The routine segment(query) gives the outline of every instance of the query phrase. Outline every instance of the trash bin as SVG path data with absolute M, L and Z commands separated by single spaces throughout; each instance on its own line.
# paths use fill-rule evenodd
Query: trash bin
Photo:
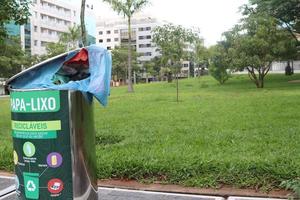
M 97 190 L 95 138 L 92 101 L 93 95 L 104 105 L 106 102 L 104 97 L 108 94 L 106 84 L 111 80 L 103 80 L 97 84 L 104 84 L 106 87 L 101 86 L 102 90 L 97 93 L 91 93 L 80 88 L 82 81 L 86 81 L 85 85 L 93 84 L 93 76 L 96 80 L 100 75 L 93 74 L 91 66 L 94 58 L 90 57 L 98 47 L 93 47 L 85 53 L 90 53 L 88 61 L 89 76 L 81 79 L 68 81 L 58 85 L 54 84 L 56 74 L 65 66 L 67 62 L 75 58 L 83 50 L 78 50 L 64 54 L 39 64 L 11 78 L 7 82 L 10 91 L 13 145 L 13 153 L 16 177 L 16 187 L 17 199 L 39 199 L 43 200 L 52 199 L 69 200 L 67 199 L 89 200 L 98 199 Z M 105 73 L 106 79 L 110 79 L 110 73 L 111 63 L 110 54 L 100 48 L 101 56 L 96 58 L 101 61 L 96 63 L 97 67 L 107 69 L 101 71 Z M 53 83 L 53 85 L 47 83 L 50 79 Z M 102 62 L 106 65 L 97 65 Z M 78 88 L 74 88 L 74 84 L 78 86 Z M 39 86 L 36 81 L 40 81 Z M 52 67 L 56 69 L 48 69 Z

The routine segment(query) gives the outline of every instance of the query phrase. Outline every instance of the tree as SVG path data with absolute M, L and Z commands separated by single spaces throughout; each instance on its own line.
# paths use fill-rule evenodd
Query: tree
M 28 19 L 30 15 L 29 5 L 31 1 L 32 0 L 21 0 L 23 1 L 17 0 L 1 0 L 0 5 L 0 40 L 2 40 L 2 41 L 7 37 L 7 33 L 5 28 L 5 24 L 13 21 L 16 25 L 17 24 L 21 25 L 27 23 Z
M 0 56 L 0 77 L 9 77 L 19 72 L 24 68 L 31 66 L 31 65 L 33 61 L 30 56 L 25 53 L 22 49 L 20 42 L 20 38 L 16 37 L 7 37 L 6 39 L 0 42 L 0 49 L 1 47 Z
M 221 43 L 217 44 L 217 45 L 210 47 L 211 59 L 210 57 L 209 67 L 209 71 L 210 75 L 214 78 L 222 85 L 230 78 L 230 73 L 228 72 L 230 67 L 230 62 L 231 60 L 226 49 L 225 48 Z
M 67 51 L 73 50 L 79 47 L 79 42 L 81 37 L 80 33 L 80 26 L 72 26 L 74 27 L 69 27 L 68 32 L 61 33 L 59 37 L 59 41 L 55 43 L 52 42 L 47 44 L 46 48 L 47 54 L 48 55 L 41 56 L 40 59 L 45 59 L 53 57 L 66 52 Z
M 150 76 L 152 75 L 156 75 L 155 72 L 155 68 L 154 70 L 155 64 L 155 62 L 151 61 L 145 61 L 143 64 L 144 73 L 146 76 L 146 83 L 149 83 L 149 74 Z
M 79 43 L 81 36 L 81 27 L 77 25 L 73 25 L 75 26 L 71 26 L 68 28 L 68 32 L 61 33 L 59 40 L 59 42 L 60 42 L 67 45 L 67 50 L 71 50 L 75 49 L 79 47 Z
M 296 39 L 297 39 L 297 35 L 295 34 L 300 34 L 300 4 L 299 0 L 250 0 L 251 4 L 256 6 L 255 9 L 258 12 L 267 13 L 278 20 L 282 26 L 288 30 L 294 37 Z
M 200 39 L 197 34 L 195 34 L 192 30 L 183 28 L 182 26 L 176 26 L 172 24 L 165 24 L 167 25 L 160 26 L 154 29 L 153 33 L 153 37 L 152 41 L 158 46 L 158 50 L 163 58 L 173 63 L 179 62 L 182 58 L 183 59 L 186 54 L 187 50 L 187 48 L 195 43 Z
M 127 78 L 128 73 L 127 72 L 128 68 L 128 64 L 127 60 L 128 56 L 128 46 L 120 45 L 122 46 L 117 46 L 116 48 L 112 50 L 112 58 L 113 63 L 112 64 L 112 71 L 113 79 L 120 82 L 123 81 L 125 81 Z M 131 50 L 132 51 L 131 54 L 133 59 L 132 66 L 134 69 L 138 68 L 137 61 L 138 54 L 135 51 Z
M 210 58 L 208 49 L 205 47 L 202 40 L 196 42 L 194 54 L 195 54 L 195 61 L 197 69 L 197 76 L 199 76 L 201 75 L 200 71 L 200 67 L 202 71 L 203 69 L 203 68 L 207 67 L 209 63 L 209 60 Z
M 158 45 L 158 49 L 162 56 L 164 61 L 168 61 L 169 65 L 171 66 L 171 70 L 175 73 L 177 82 L 177 102 L 178 100 L 178 75 L 180 71 L 182 63 L 183 58 L 187 50 L 188 46 L 193 44 L 199 39 L 198 35 L 191 30 L 190 29 L 186 29 L 181 26 L 176 26 L 172 24 L 165 24 L 167 25 L 160 26 L 154 29 L 153 34 L 153 42 Z
M 67 45 L 61 42 L 56 42 L 58 43 L 50 42 L 52 43 L 48 43 L 46 47 L 47 54 L 44 58 L 44 59 L 54 57 L 61 54 L 66 52 L 67 50 Z
M 87 35 L 85 23 L 85 12 L 86 0 L 81 0 L 81 5 L 80 20 L 81 34 L 81 38 L 83 45 L 83 46 L 87 46 L 88 45 L 87 42 L 88 44 L 87 39 Z
M 264 88 L 264 79 L 271 67 L 272 62 L 284 58 L 287 51 L 296 50 L 296 46 L 295 42 L 289 33 L 278 26 L 276 19 L 264 13 L 253 13 L 243 20 L 243 24 L 236 26 L 234 30 L 226 34 L 226 44 L 230 45 L 229 54 L 231 57 L 234 70 L 241 70 L 246 69 L 250 78 L 258 88 Z
M 112 9 L 121 14 L 126 18 L 127 18 L 128 26 L 128 92 L 132 92 L 134 91 L 132 81 L 132 54 L 131 56 L 132 48 L 132 37 L 131 20 L 134 14 L 139 11 L 145 6 L 147 5 L 149 1 L 147 0 L 104 0 L 104 2 L 107 2 L 111 5 Z

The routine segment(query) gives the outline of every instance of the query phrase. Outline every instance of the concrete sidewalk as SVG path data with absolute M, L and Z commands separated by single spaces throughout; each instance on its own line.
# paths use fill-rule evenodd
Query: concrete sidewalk
M 285 199 L 273 198 L 266 198 L 244 197 L 232 196 L 226 197 L 212 196 L 196 195 L 179 193 L 163 192 L 148 191 L 142 190 L 122 189 L 115 187 L 98 187 L 99 200 L 283 200 Z M 0 200 L 14 200 L 18 198 L 16 198 L 14 177 L 8 176 L 0 176 Z

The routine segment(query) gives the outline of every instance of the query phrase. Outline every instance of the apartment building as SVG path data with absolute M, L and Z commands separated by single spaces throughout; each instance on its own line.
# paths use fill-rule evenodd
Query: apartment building
M 23 47 L 26 51 L 32 55 L 41 55 L 46 53 L 46 45 L 51 42 L 59 42 L 59 36 L 61 33 L 68 32 L 69 27 L 80 24 L 80 12 L 81 0 L 33 0 L 30 8 L 31 14 L 29 22 L 25 25 L 21 26 L 13 24 L 8 24 L 7 27 L 9 34 L 14 35 L 19 35 L 21 39 L 21 43 Z M 96 44 L 96 17 L 94 8 L 92 0 L 87 0 L 86 5 L 86 12 L 85 19 L 86 27 L 88 35 L 88 44 Z
M 143 17 L 137 17 L 132 20 L 132 44 L 136 50 L 141 56 L 138 58 L 141 62 L 150 60 L 160 54 L 155 50 L 157 49 L 156 45 L 152 43 L 152 36 L 153 38 L 152 30 L 157 26 L 161 24 L 155 19 L 150 17 L 146 17 L 142 16 Z M 96 43 L 108 49 L 113 49 L 117 46 L 119 46 L 123 43 L 124 44 L 128 44 L 128 30 L 127 21 L 123 19 L 99 19 L 97 23 Z
M 68 28 L 77 24 L 78 15 L 80 14 L 78 10 L 71 2 L 66 0 L 62 1 L 56 0 L 34 0 L 32 5 L 30 23 L 24 26 L 25 43 L 24 44 L 25 49 L 33 55 L 38 54 L 36 55 L 46 54 L 46 45 L 51 42 L 57 42 L 59 39 L 59 35 L 64 32 L 68 32 Z

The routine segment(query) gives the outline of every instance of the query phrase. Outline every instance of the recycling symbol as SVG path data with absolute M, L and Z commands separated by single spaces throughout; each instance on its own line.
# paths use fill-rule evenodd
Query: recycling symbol
M 36 187 L 33 181 L 29 180 L 27 183 L 26 187 L 28 191 L 33 192 L 36 190 Z

